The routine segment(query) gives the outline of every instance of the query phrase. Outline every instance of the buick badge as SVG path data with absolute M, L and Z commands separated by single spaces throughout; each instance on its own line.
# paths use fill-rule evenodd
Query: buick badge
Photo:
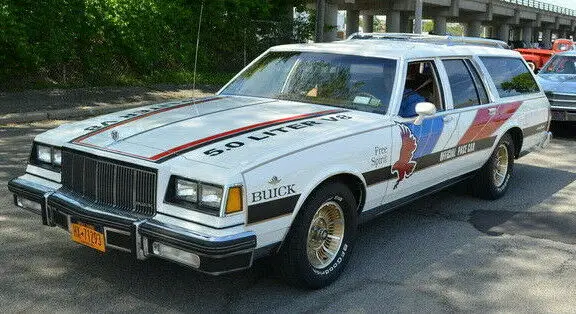
M 117 141 L 119 138 L 119 132 L 116 130 L 112 130 L 111 132 L 111 136 L 114 141 Z

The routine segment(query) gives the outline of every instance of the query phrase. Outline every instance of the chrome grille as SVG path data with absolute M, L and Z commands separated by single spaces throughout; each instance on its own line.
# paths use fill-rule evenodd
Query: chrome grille
M 156 212 L 156 170 L 124 163 L 95 156 L 68 150 L 62 150 L 62 183 L 64 188 L 85 200 L 116 210 L 131 212 L 142 215 L 151 216 Z
M 572 108 L 576 109 L 576 94 L 555 93 L 549 92 L 547 96 L 550 102 L 552 108 L 557 107 L 565 107 Z

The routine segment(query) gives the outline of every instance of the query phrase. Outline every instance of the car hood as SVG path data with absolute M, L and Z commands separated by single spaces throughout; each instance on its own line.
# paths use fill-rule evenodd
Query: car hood
M 576 75 L 572 74 L 540 74 L 536 77 L 538 77 L 540 83 L 545 92 L 551 92 L 572 93 L 576 93 Z
M 235 96 L 217 96 L 195 101 L 184 101 L 155 105 L 96 118 L 66 125 L 45 133 L 37 140 L 48 142 L 56 138 L 67 143 L 63 146 L 96 153 L 116 154 L 156 163 L 168 163 L 183 158 L 228 168 L 243 167 L 267 160 L 283 154 L 370 128 L 376 123 L 381 126 L 388 120 L 385 116 L 335 107 L 280 100 Z

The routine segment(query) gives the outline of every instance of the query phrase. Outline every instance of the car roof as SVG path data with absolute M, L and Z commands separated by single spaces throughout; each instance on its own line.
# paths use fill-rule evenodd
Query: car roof
M 276 46 L 269 49 L 272 51 L 296 51 L 326 53 L 334 53 L 352 55 L 398 59 L 402 58 L 411 59 L 437 57 L 468 56 L 474 55 L 487 56 L 500 56 L 521 58 L 520 53 L 511 50 L 481 46 L 467 45 L 453 45 L 449 43 L 438 43 L 416 42 L 397 40 L 347 40 L 328 43 L 295 44 Z
M 398 40 L 415 41 L 439 43 L 459 45 L 457 44 L 466 45 L 473 45 L 488 46 L 505 49 L 510 49 L 509 45 L 505 42 L 501 40 L 487 38 L 477 37 L 458 36 L 446 35 L 419 34 L 409 33 L 366 33 L 358 32 L 360 33 L 355 33 L 349 36 L 347 40 Z

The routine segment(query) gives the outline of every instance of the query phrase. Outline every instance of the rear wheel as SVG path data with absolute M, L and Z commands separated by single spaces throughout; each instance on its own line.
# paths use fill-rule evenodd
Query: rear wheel
M 287 281 L 292 284 L 309 288 L 319 288 L 329 285 L 339 277 L 349 260 L 356 234 L 357 220 L 355 197 L 343 183 L 331 183 L 321 187 L 309 197 L 300 211 L 289 232 L 280 251 L 281 271 Z
M 509 134 L 505 134 L 500 140 L 490 158 L 480 170 L 473 183 L 477 196 L 487 199 L 498 199 L 504 195 L 508 188 L 513 169 L 514 159 L 514 142 Z

